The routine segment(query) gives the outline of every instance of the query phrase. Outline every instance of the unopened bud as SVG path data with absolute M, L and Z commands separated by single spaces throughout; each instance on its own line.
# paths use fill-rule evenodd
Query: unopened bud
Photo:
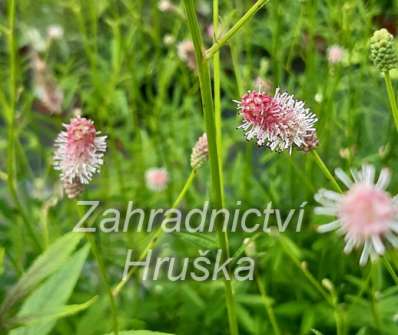
M 383 28 L 375 32 L 374 33 L 370 40 L 370 57 L 377 69 L 382 72 L 387 72 L 392 69 L 397 67 L 398 61 L 398 57 L 394 45 L 394 37 L 387 30 Z
M 203 164 L 208 158 L 208 142 L 207 135 L 205 132 L 197 141 L 193 148 L 191 156 L 191 167 L 194 169 L 200 168 Z

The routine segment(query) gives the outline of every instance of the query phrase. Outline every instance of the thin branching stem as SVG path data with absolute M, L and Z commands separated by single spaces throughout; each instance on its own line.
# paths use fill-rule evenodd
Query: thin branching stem
M 215 53 L 227 43 L 242 27 L 244 25 L 256 14 L 258 10 L 259 10 L 271 0 L 258 0 L 238 21 L 234 24 L 232 28 L 225 33 L 221 38 L 214 42 L 214 43 L 205 53 L 204 59 L 211 59 Z
M 217 209 L 223 208 L 223 189 L 222 180 L 220 174 L 220 154 L 217 144 L 217 136 L 211 83 L 209 65 L 203 53 L 203 45 L 202 38 L 195 8 L 195 2 L 192 0 L 184 0 L 185 9 L 186 11 L 188 24 L 191 34 L 195 50 L 195 55 L 199 80 L 202 102 L 209 148 L 209 155 L 211 175 L 212 195 L 212 204 Z M 237 319 L 235 299 L 231 280 L 224 278 L 225 293 L 227 310 L 228 314 L 229 327 L 231 335 L 235 335 L 239 334 Z M 229 259 L 229 245 L 227 232 L 222 230 L 222 220 L 218 219 L 216 224 L 218 240 L 222 251 L 222 256 L 224 260 Z

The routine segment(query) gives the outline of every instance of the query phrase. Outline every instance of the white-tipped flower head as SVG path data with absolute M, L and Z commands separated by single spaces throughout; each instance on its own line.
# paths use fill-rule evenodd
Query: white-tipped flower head
M 168 184 L 169 178 L 167 170 L 164 168 L 151 168 L 146 171 L 145 176 L 146 185 L 149 190 L 156 192 L 160 192 L 164 190 Z
M 200 168 L 203 164 L 208 158 L 208 142 L 207 135 L 205 132 L 197 141 L 192 150 L 191 157 L 191 165 L 192 169 L 195 169 Z
M 328 55 L 327 53 L 328 62 L 331 64 L 337 64 L 342 62 L 345 56 L 346 52 L 346 50 L 340 46 L 338 45 L 333 45 L 329 48 L 328 49 Z
M 106 136 L 97 136 L 101 133 L 96 131 L 93 121 L 77 116 L 71 120 L 70 124 L 64 124 L 65 130 L 60 133 L 55 141 L 54 168 L 61 171 L 61 180 L 65 183 L 71 184 L 78 182 L 82 184 L 88 184 L 91 180 L 94 174 L 98 172 L 103 162 L 103 156 L 106 149 Z
M 370 57 L 377 69 L 382 72 L 387 72 L 392 69 L 397 67 L 398 62 L 398 58 L 396 50 L 394 44 L 394 37 L 387 30 L 383 28 L 375 32 L 374 33 L 370 40 Z
M 239 128 L 243 129 L 248 140 L 255 139 L 258 145 L 264 145 L 275 151 L 292 150 L 293 145 L 302 150 L 305 147 L 308 136 L 312 136 L 316 133 L 315 125 L 317 118 L 303 103 L 287 93 L 281 93 L 278 88 L 273 98 L 262 91 L 250 91 L 242 96 L 241 100 L 237 102 L 240 114 L 243 118 L 242 124 Z
M 368 165 L 364 165 L 360 171 L 351 171 L 352 179 L 340 169 L 335 170 L 337 177 L 348 187 L 348 191 L 342 194 L 327 190 L 322 189 L 316 194 L 315 199 L 323 206 L 315 208 L 315 212 L 320 215 L 334 216 L 336 218 L 333 222 L 322 225 L 318 228 L 319 232 L 328 232 L 334 230 L 343 235 L 345 240 L 345 245 L 344 252 L 349 253 L 355 248 L 362 248 L 362 252 L 360 258 L 360 264 L 365 265 L 370 257 L 373 260 L 385 252 L 385 243 L 388 242 L 394 247 L 398 247 L 398 197 L 392 198 L 385 190 L 389 183 L 390 175 L 387 169 L 382 170 L 376 183 L 375 180 L 375 167 Z

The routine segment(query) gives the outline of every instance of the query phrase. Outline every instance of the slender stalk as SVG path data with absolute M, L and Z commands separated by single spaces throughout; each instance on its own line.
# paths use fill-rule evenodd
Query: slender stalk
M 17 89 L 16 76 L 16 56 L 15 27 L 16 5 L 15 0 L 10 0 L 8 10 L 8 27 L 7 36 L 9 67 L 9 100 L 7 113 L 8 129 L 7 167 L 7 183 L 10 194 L 20 214 L 27 229 L 29 235 L 33 241 L 36 247 L 40 250 L 41 246 L 26 212 L 18 196 L 17 190 L 16 173 L 16 138 L 15 129 L 16 125 L 15 121 L 16 101 L 17 98 L 16 93 Z
M 107 275 L 105 264 L 101 253 L 98 249 L 95 240 L 94 235 L 93 237 L 89 232 L 86 236 L 90 243 L 92 251 L 96 260 L 99 269 L 103 284 L 107 292 L 109 299 L 111 308 L 112 316 L 113 335 L 119 335 L 118 314 L 115 298 L 112 293 L 112 290 L 109 284 L 109 279 Z
M 267 4 L 271 0 L 259 0 L 240 18 L 228 32 L 211 46 L 205 53 L 204 59 L 208 59 L 212 58 L 214 54 L 230 40 L 235 34 L 235 33 L 239 31 L 241 27 L 255 15 L 257 11 Z
M 162 228 L 164 221 L 168 219 L 171 215 L 166 215 L 162 222 L 157 229 L 144 249 L 139 257 L 138 261 L 142 261 L 146 256 L 149 250 L 152 249 L 160 238 L 164 231 Z M 196 170 L 194 169 L 189 176 L 186 181 L 182 189 L 172 205 L 171 209 L 174 209 L 178 207 L 185 196 L 185 195 L 190 188 L 196 175 Z M 121 290 L 135 272 L 136 267 L 132 267 L 129 271 L 126 277 L 124 278 L 113 288 L 112 293 L 115 298 L 119 294 Z
M 98 248 L 96 243 L 95 238 L 91 233 L 86 233 L 85 235 L 90 245 L 91 250 L 95 258 L 100 274 L 102 284 L 106 291 L 108 295 L 111 308 L 112 318 L 112 325 L 113 335 L 119 335 L 118 316 L 116 302 L 113 295 L 112 296 L 112 291 L 110 286 L 105 264 L 101 251 Z M 79 216 L 83 215 L 82 209 L 78 206 L 76 206 L 77 211 Z
M 214 53 L 213 60 L 213 81 L 214 85 L 213 89 L 214 93 L 214 109 L 215 117 L 216 133 L 219 163 L 219 172 L 222 186 L 223 184 L 223 177 L 222 140 L 222 112 L 221 108 L 220 67 L 220 55 L 218 51 Z M 219 24 L 219 4 L 218 0 L 213 0 L 213 25 L 214 35 L 213 37 L 215 42 L 218 32 Z M 224 191 L 222 188 L 222 197 L 224 203 Z
M 277 322 L 272 305 L 269 301 L 265 286 L 261 280 L 258 272 L 256 271 L 254 275 L 257 286 L 263 301 L 264 306 L 272 327 L 273 331 L 275 335 L 280 335 L 281 333 L 280 329 Z
M 220 158 L 217 145 L 217 135 L 214 114 L 212 93 L 209 66 L 203 54 L 203 44 L 198 21 L 195 9 L 195 4 L 194 0 L 184 0 L 188 23 L 194 45 L 202 102 L 203 109 L 209 146 L 209 153 L 212 187 L 212 204 L 217 209 L 223 208 L 223 201 L 222 180 L 220 176 L 220 168 L 219 164 Z M 231 335 L 235 335 L 239 334 L 237 320 L 235 299 L 231 281 L 224 278 L 224 282 L 229 325 Z M 222 255 L 224 260 L 228 259 L 229 255 L 229 249 L 227 232 L 224 232 L 222 228 L 222 221 L 217 220 L 217 234 L 220 246 L 222 250 Z
M 378 334 L 383 334 L 382 329 L 382 323 L 378 307 L 378 303 L 376 295 L 376 283 L 377 269 L 376 264 L 375 264 L 371 262 L 370 264 L 371 270 L 370 268 L 371 276 L 371 307 L 372 313 L 374 320 L 377 333 Z
M 389 72 L 384 72 L 384 77 L 388 96 L 392 114 L 393 114 L 393 117 L 395 125 L 398 132 L 398 109 L 395 95 L 391 79 Z
M 337 181 L 329 170 L 326 165 L 323 161 L 321 157 L 319 155 L 315 150 L 312 150 L 311 152 L 313 156 L 315 161 L 322 172 L 325 176 L 332 184 L 336 190 L 337 191 L 342 194 L 342 190 Z
M 385 267 L 391 276 L 394 281 L 397 286 L 398 284 L 398 276 L 395 271 L 393 267 L 388 259 L 386 255 L 384 255 L 382 259 Z

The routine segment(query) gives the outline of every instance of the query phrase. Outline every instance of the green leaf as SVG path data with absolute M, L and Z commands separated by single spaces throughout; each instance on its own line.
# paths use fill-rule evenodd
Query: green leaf
M 193 244 L 201 248 L 209 249 L 213 249 L 217 247 L 217 245 L 216 241 L 212 238 L 202 233 L 196 233 L 196 234 L 185 232 L 179 232 L 177 236 L 185 241 L 190 244 Z
M 64 306 L 68 300 L 79 277 L 83 266 L 89 251 L 89 246 L 87 245 L 78 251 L 54 274 L 42 285 L 36 290 L 32 294 L 24 303 L 18 314 L 18 318 L 28 318 L 32 315 L 36 315 L 39 310 L 41 315 L 47 315 L 50 319 L 37 322 L 29 326 L 16 329 L 11 332 L 10 335 L 48 335 L 59 317 L 66 316 L 68 311 Z M 69 312 L 78 312 L 76 306 L 69 309 Z M 54 311 L 58 311 L 58 316 L 54 315 Z M 88 305 L 82 307 L 88 307 Z
M 31 292 L 36 286 L 46 278 L 58 270 L 65 262 L 76 247 L 83 235 L 75 233 L 68 233 L 54 242 L 47 250 L 36 259 L 27 272 L 23 274 L 15 286 L 9 290 L 0 309 L 0 313 L 1 315 L 21 299 Z
M 61 306 L 54 309 L 54 310 L 50 311 L 45 314 L 38 314 L 34 315 L 24 316 L 17 317 L 11 320 L 10 320 L 9 324 L 11 324 L 11 328 L 22 327 L 22 326 L 26 327 L 39 322 L 47 322 L 55 320 L 64 317 L 68 316 L 73 315 L 88 308 L 97 300 L 97 295 L 86 302 L 81 304 L 77 304 Z

